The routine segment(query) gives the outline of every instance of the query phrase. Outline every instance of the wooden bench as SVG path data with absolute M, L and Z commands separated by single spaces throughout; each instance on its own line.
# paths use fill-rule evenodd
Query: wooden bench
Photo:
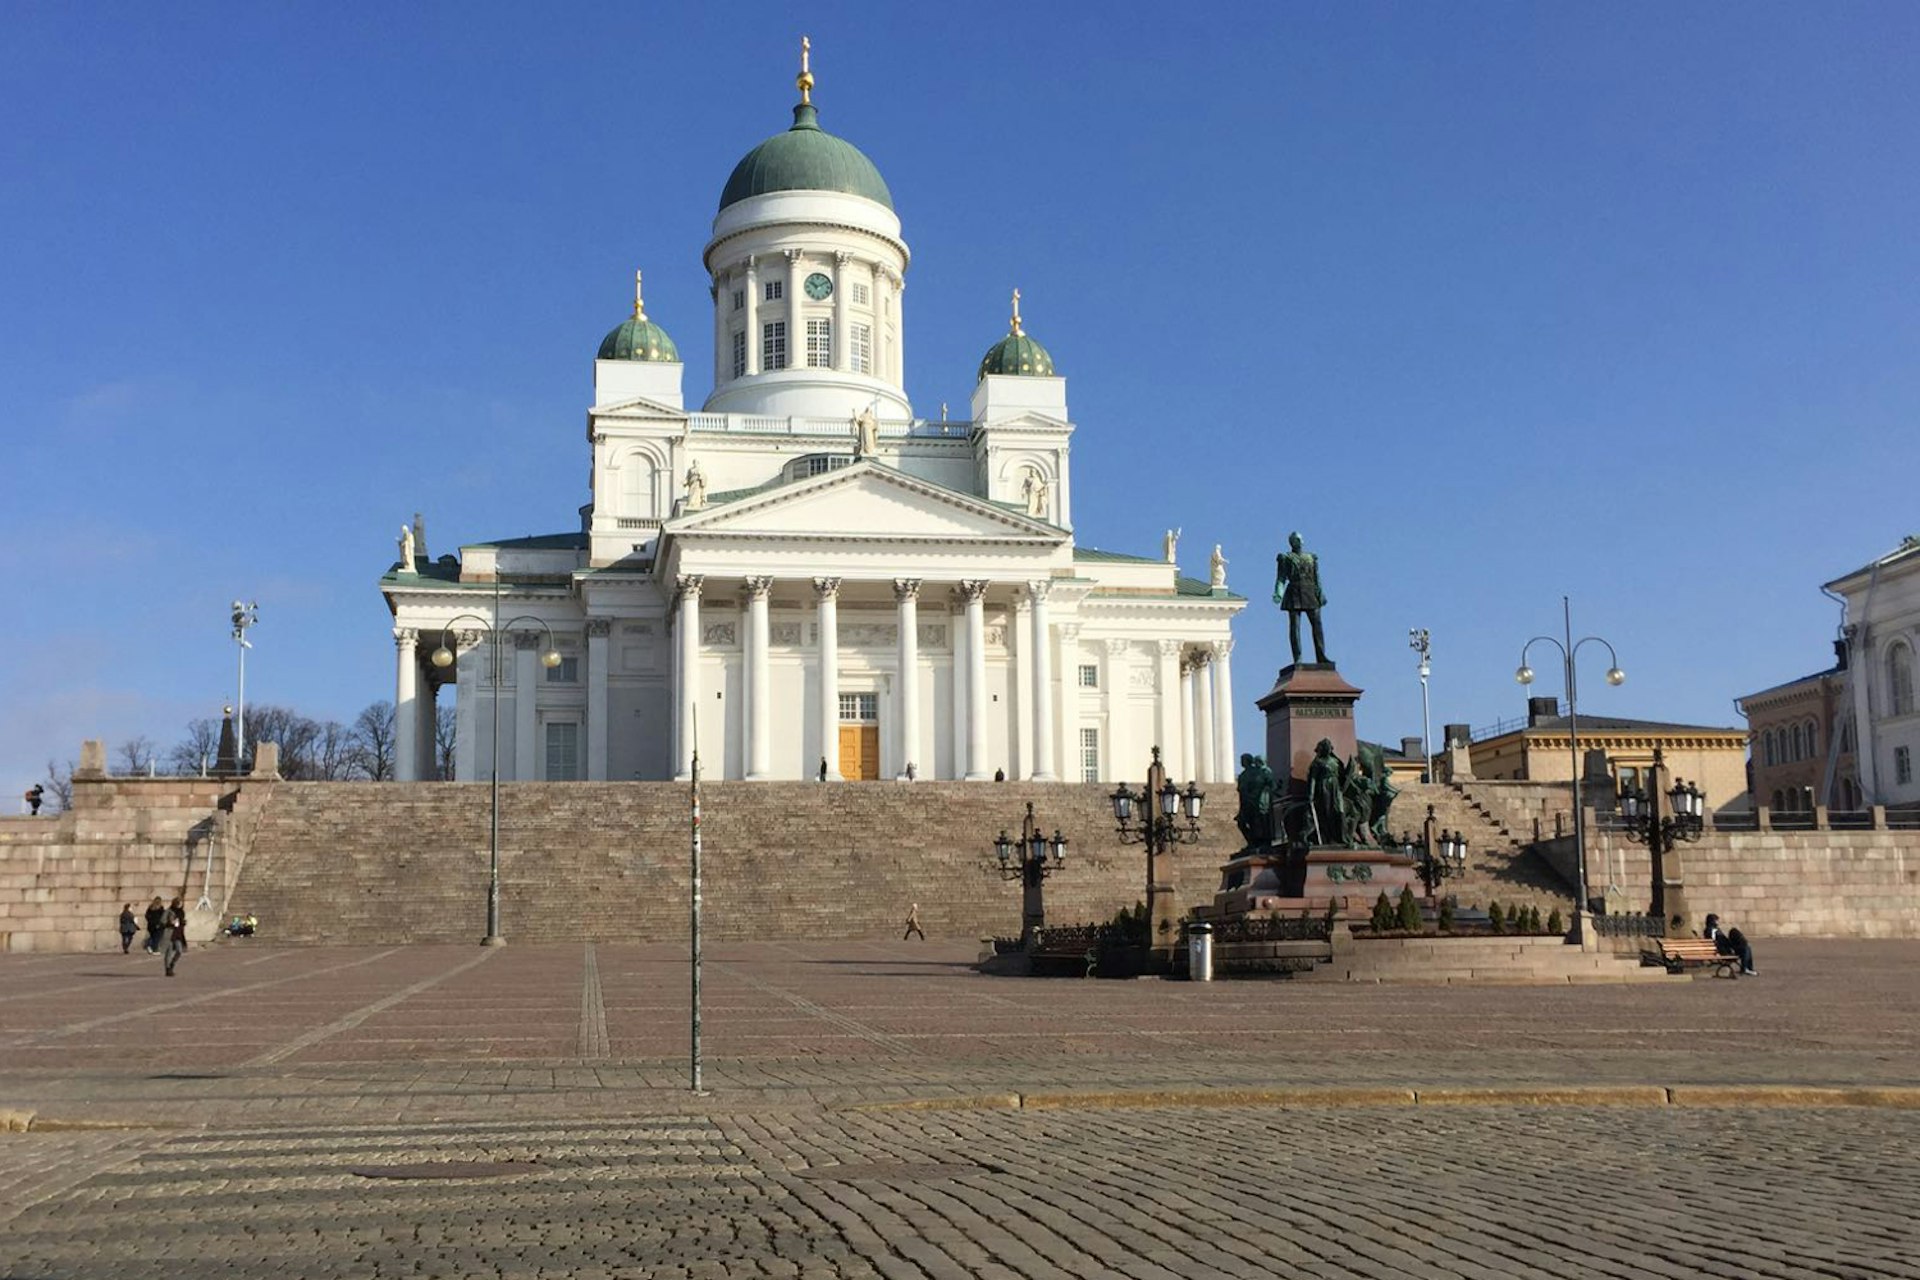
M 1704 938 L 1658 939 L 1658 951 L 1643 952 L 1646 961 L 1664 966 L 1670 973 L 1678 974 L 1696 968 L 1713 967 L 1716 975 L 1737 979 L 1741 970 L 1739 956 L 1719 953 L 1713 940 Z

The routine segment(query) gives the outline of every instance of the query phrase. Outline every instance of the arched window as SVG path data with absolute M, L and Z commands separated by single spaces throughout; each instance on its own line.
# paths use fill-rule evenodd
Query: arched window
M 1791 760 L 1798 761 L 1804 758 L 1802 729 L 1800 725 L 1796 724 L 1791 727 L 1790 735 L 1791 741 Z
M 1777 812 L 1783 810 L 1784 806 L 1783 803 L 1784 795 L 1783 791 L 1779 789 L 1775 789 L 1772 794 L 1772 801 L 1771 808 Z
M 1906 643 L 1896 643 L 1889 651 L 1886 662 L 1889 693 L 1890 714 L 1897 716 L 1911 713 L 1914 709 L 1912 649 Z
M 1773 729 L 1766 729 L 1763 734 L 1763 745 L 1764 763 L 1770 767 L 1776 764 L 1775 736 Z
M 1807 752 L 1809 756 L 1817 758 L 1819 754 L 1818 739 L 1818 723 L 1810 720 L 1805 727 Z

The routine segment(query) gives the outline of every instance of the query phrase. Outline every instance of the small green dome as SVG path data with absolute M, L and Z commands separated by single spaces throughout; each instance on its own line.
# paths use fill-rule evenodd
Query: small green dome
M 608 333 L 600 345 L 596 358 L 602 360 L 620 360 L 676 362 L 680 360 L 676 345 L 662 328 L 642 316 L 627 320 Z
M 870 199 L 892 211 L 891 193 L 874 164 L 854 145 L 819 128 L 816 109 L 804 101 L 794 107 L 794 122 L 788 131 L 772 136 L 748 152 L 736 165 L 726 183 L 718 205 L 720 210 L 751 197 L 775 191 L 802 190 L 842 192 Z
M 1038 376 L 1056 376 L 1051 356 L 1041 344 L 1024 334 L 1010 334 L 990 348 L 981 362 L 977 381 L 991 375 Z
M 1025 334 L 1019 310 L 1020 294 L 1016 288 L 1012 296 L 1012 313 L 1009 334 L 991 347 L 982 359 L 976 381 L 982 380 L 989 375 L 1016 376 L 1057 376 L 1051 354 L 1038 342 Z

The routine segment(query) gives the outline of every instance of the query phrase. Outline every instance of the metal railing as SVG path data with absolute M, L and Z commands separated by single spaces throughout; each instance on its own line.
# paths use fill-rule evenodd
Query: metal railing
M 1598 935 L 1609 937 L 1636 937 L 1665 938 L 1665 923 L 1660 917 L 1649 914 L 1633 913 L 1608 914 L 1594 914 L 1588 918 Z
M 853 427 L 850 419 L 794 415 L 782 417 L 718 413 L 694 413 L 689 415 L 690 430 L 699 432 L 763 435 L 824 436 L 851 439 Z M 879 438 L 932 438 L 965 439 L 971 435 L 975 424 L 969 420 L 882 419 L 876 424 Z
M 1498 720 L 1489 725 L 1473 728 L 1470 732 L 1471 741 L 1481 741 L 1527 727 L 1531 719 L 1530 715 L 1516 717 Z M 1563 706 L 1556 700 L 1556 716 L 1565 714 Z

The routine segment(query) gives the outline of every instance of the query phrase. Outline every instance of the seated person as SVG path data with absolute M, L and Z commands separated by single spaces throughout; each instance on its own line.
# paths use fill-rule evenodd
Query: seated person
M 1713 941 L 1718 954 L 1738 957 L 1743 975 L 1755 975 L 1752 950 L 1748 941 L 1738 928 L 1723 932 L 1719 925 L 1719 916 L 1710 913 L 1705 919 L 1702 936 Z

